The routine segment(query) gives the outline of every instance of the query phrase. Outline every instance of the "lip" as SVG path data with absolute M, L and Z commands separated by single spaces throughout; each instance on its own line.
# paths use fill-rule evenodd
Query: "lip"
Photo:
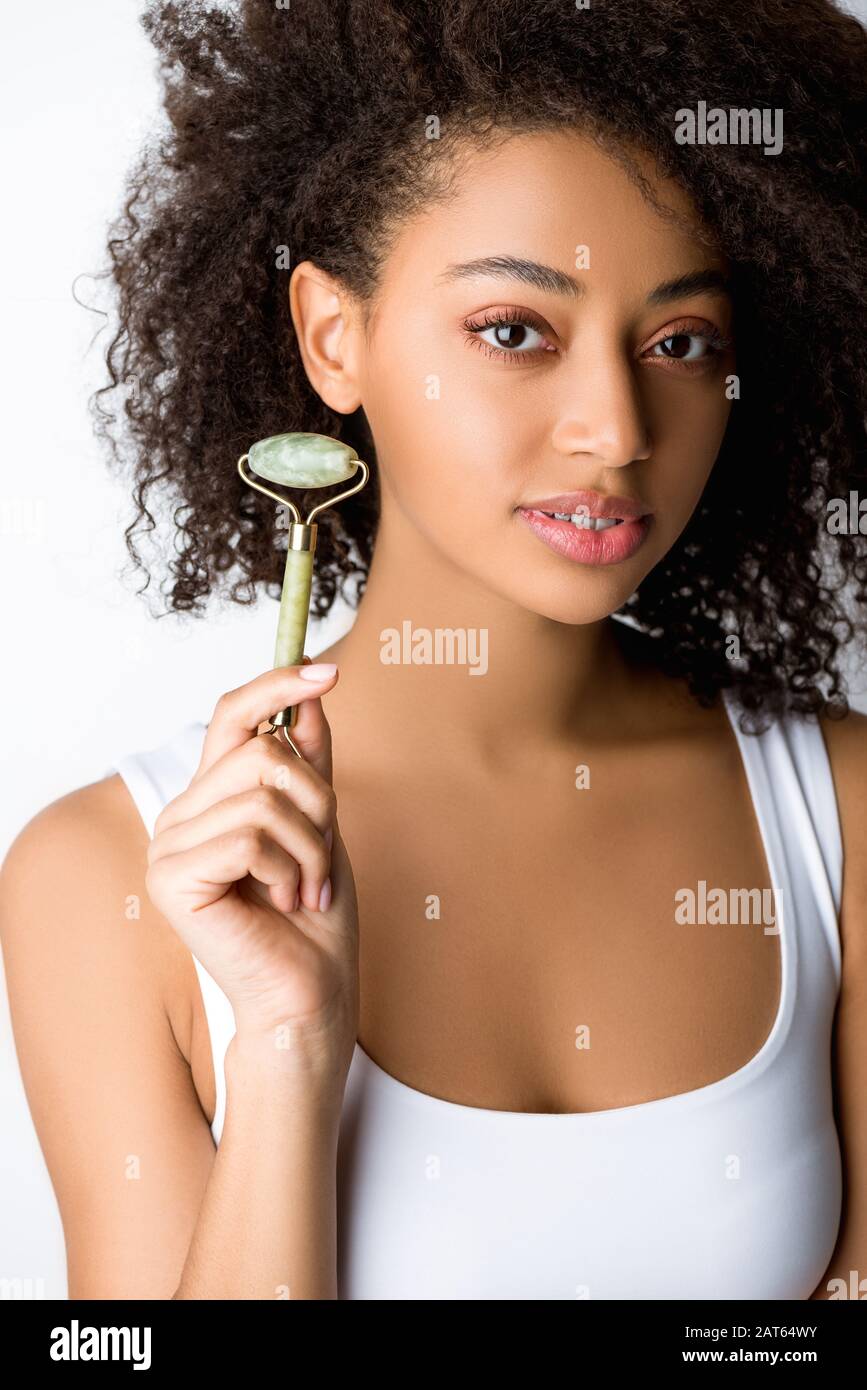
M 626 521 L 639 520 L 651 513 L 640 503 L 628 498 L 605 495 L 593 490 L 579 490 L 575 492 L 532 501 L 522 505 L 518 510 L 529 511 L 560 512 L 573 514 L 577 512 L 591 518 L 620 518 Z
M 602 566 L 621 563 L 633 556 L 643 544 L 651 527 L 651 515 L 645 514 L 622 520 L 620 524 L 600 531 L 580 529 L 569 521 L 558 521 L 543 515 L 541 509 L 520 507 L 516 510 L 530 530 L 554 552 L 571 561 L 587 565 Z M 590 516 L 619 516 L 617 511 L 591 510 Z M 599 499 L 609 506 L 622 505 L 623 499 Z M 544 509 L 567 511 L 567 506 L 558 506 Z

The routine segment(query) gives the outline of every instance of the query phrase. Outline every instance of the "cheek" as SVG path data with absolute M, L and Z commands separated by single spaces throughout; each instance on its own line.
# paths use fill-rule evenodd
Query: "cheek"
M 653 435 L 661 445 L 653 477 L 657 500 L 665 504 L 665 512 L 672 517 L 692 510 L 704 489 L 721 447 L 732 406 L 725 396 L 725 376 L 721 374 L 702 388 L 670 396 L 659 411 Z
M 381 362 L 371 370 L 372 382 L 386 383 L 385 389 L 373 387 L 365 393 L 365 411 L 375 438 L 385 486 L 403 510 L 427 534 L 437 534 L 445 527 L 478 526 L 485 515 L 493 523 L 499 514 L 513 506 L 521 491 L 522 461 L 532 456 L 530 441 L 533 413 L 516 406 L 517 394 L 487 385 L 476 358 L 478 350 L 459 344 L 422 351 L 409 344 L 396 360 Z

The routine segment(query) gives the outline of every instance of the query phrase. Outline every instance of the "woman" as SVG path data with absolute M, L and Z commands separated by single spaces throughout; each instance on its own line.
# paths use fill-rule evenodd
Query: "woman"
M 865 543 L 857 529 L 829 529 L 830 504 L 864 487 L 865 360 L 864 29 L 822 0 L 742 5 L 730 26 L 715 5 L 616 0 L 580 10 L 555 0 L 276 6 L 265 0 L 214 13 L 193 2 L 150 6 L 145 23 L 164 61 L 170 134 L 144 154 L 111 249 L 122 327 L 108 354 L 113 386 L 123 386 L 140 521 L 154 483 L 171 488 L 176 508 L 169 607 L 195 611 L 235 563 L 234 600 L 278 592 L 283 563 L 279 517 L 237 477 L 236 460 L 257 439 L 294 429 L 341 437 L 371 465 L 371 485 L 321 520 L 315 611 L 357 578 L 358 615 L 348 634 L 304 667 L 265 672 L 218 698 L 209 724 L 185 724 L 167 747 L 130 753 L 113 774 L 47 807 L 21 833 L 4 867 L 3 938 L 21 1070 L 64 1220 L 71 1298 L 826 1298 L 867 1263 L 865 1075 L 867 734 L 847 699 L 841 644 L 864 633 Z M 785 114 L 783 147 L 746 139 L 736 120 L 702 141 L 699 112 L 753 108 Z M 299 703 L 295 753 L 267 730 L 273 712 Z

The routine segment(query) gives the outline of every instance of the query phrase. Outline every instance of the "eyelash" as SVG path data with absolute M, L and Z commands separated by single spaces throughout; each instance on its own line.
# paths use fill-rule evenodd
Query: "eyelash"
M 721 355 L 733 345 L 733 337 L 724 335 L 712 325 L 698 330 L 690 326 L 694 321 L 687 319 L 682 319 L 669 326 L 665 332 L 645 351 L 649 353 L 656 347 L 676 337 L 684 336 L 702 339 L 707 343 L 710 352 L 690 364 L 675 358 L 655 358 L 654 360 L 677 364 L 688 372 L 700 369 L 701 363 Z
M 484 341 L 479 335 L 488 328 L 526 326 L 545 336 L 546 328 L 541 319 L 526 309 L 488 311 L 480 323 L 468 318 L 462 323 L 469 343 L 492 357 L 519 363 L 534 359 L 557 349 L 507 350 Z M 703 339 L 710 349 L 708 354 L 690 363 L 674 358 L 656 357 L 652 360 L 674 364 L 677 369 L 692 373 L 711 357 L 719 356 L 732 345 L 733 339 L 724 335 L 712 326 L 700 330 L 690 327 L 692 320 L 684 319 L 676 322 L 645 350 L 649 353 L 661 344 L 681 335 Z
M 478 335 L 489 328 L 500 327 L 529 326 L 545 337 L 545 324 L 528 310 L 507 310 L 487 311 L 481 323 L 476 323 L 469 319 L 465 320 L 463 326 L 468 336 L 467 341 L 490 356 L 520 362 L 535 358 L 547 350 L 505 350 L 482 340 Z

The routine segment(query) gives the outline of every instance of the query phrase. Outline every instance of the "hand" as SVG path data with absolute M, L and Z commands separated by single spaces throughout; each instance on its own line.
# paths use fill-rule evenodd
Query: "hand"
M 148 855 L 147 888 L 150 899 L 230 999 L 240 1036 L 273 1040 L 277 1029 L 286 1054 L 337 1072 L 348 1067 L 355 1044 L 358 1014 L 358 912 L 354 877 L 339 828 L 332 779 L 331 732 L 319 697 L 336 683 L 337 673 L 315 682 L 305 677 L 315 666 L 277 668 L 220 697 L 207 730 L 199 766 L 188 787 L 159 813 Z M 279 734 L 258 733 L 276 711 L 290 704 L 300 706 L 291 737 L 303 756 L 299 758 Z

